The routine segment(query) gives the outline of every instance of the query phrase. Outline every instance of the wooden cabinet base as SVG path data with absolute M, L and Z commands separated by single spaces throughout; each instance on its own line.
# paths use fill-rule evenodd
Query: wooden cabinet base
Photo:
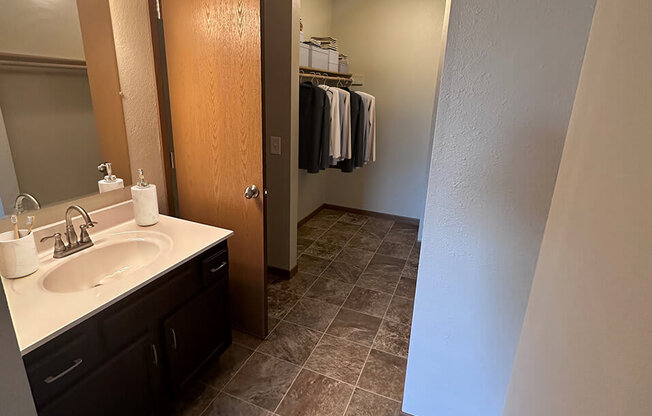
M 24 360 L 39 415 L 55 416 L 68 415 L 163 415 L 171 397 L 182 389 L 185 385 L 209 359 L 222 353 L 231 343 L 231 330 L 228 312 L 228 252 L 225 242 L 196 258 L 191 260 L 112 306 L 85 321 L 25 356 Z

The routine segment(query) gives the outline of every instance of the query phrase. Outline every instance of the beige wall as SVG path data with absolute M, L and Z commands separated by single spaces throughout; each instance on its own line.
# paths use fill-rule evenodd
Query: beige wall
M 84 54 L 79 21 L 77 11 L 76 0 L 58 0 L 54 1 L 32 0 L 0 0 L 0 52 L 20 54 L 26 54 L 84 60 Z M 18 32 L 21 36 L 15 36 Z
M 445 0 L 333 0 L 332 28 L 341 50 L 349 56 L 351 72 L 364 76 L 364 86 L 358 88 L 375 96 L 377 113 L 377 161 L 350 174 L 329 170 L 328 203 L 416 218 L 422 218 L 424 207 L 434 101 L 445 4 Z
M 301 220 L 326 202 L 326 197 L 328 184 L 327 179 L 324 175 L 318 174 L 309 174 L 304 170 L 298 170 L 297 177 L 297 220 Z M 299 0 L 299 12 L 303 28 L 305 40 L 309 40 L 311 36 L 332 36 L 331 16 L 332 12 L 332 0 Z M 298 92 L 295 105 L 297 118 L 294 124 L 298 127 Z M 291 166 L 295 170 L 298 165 L 298 161 Z
M 312 18 L 304 19 L 304 31 L 308 31 L 309 25 L 318 27 L 337 39 L 340 51 L 348 55 L 352 73 L 364 76 L 364 86 L 355 88 L 369 93 L 377 97 L 378 137 L 378 160 L 350 174 L 333 169 L 314 175 L 299 171 L 299 220 L 321 205 L 327 203 L 421 219 L 423 213 L 431 140 L 433 108 L 441 46 L 441 37 L 445 0 L 407 0 L 398 2 L 391 0 L 333 0 L 329 2 L 302 1 L 302 14 Z M 327 15 L 331 11 L 330 28 L 327 19 L 318 20 L 314 17 Z
M 313 36 L 332 36 L 331 30 L 332 12 L 332 4 L 333 0 L 300 0 L 300 16 L 304 31 L 305 40 L 309 40 Z
M 298 155 L 296 122 L 298 115 L 293 115 L 293 105 L 298 99 L 298 13 L 297 2 L 292 0 L 263 2 L 264 24 L 263 48 L 264 52 L 265 102 L 265 167 L 266 171 L 265 186 L 269 193 L 266 199 L 267 263 L 270 266 L 290 271 L 296 264 L 296 231 L 297 213 L 296 192 L 291 191 L 296 187 L 297 177 L 294 168 Z M 281 137 L 281 155 L 271 154 L 270 145 L 272 136 Z
M 159 209 L 162 213 L 167 213 L 168 208 L 164 166 L 163 165 L 157 94 L 148 6 L 146 0 L 109 0 L 121 88 L 123 95 L 123 107 L 128 144 L 132 178 L 135 184 L 138 169 L 143 167 L 149 182 L 157 186 Z
M 646 416 L 652 414 L 652 103 L 652 53 L 652 3 L 648 0 L 598 0 L 598 2 L 549 217 L 541 249 L 512 377 L 504 416 L 558 416 Z

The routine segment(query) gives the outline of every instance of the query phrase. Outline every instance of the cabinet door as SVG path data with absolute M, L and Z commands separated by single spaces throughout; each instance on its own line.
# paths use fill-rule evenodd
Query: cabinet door
M 184 306 L 164 322 L 164 327 L 167 346 L 166 345 L 170 377 L 173 389 L 177 390 L 182 387 L 185 383 L 208 358 L 226 348 L 230 342 L 230 328 L 228 318 L 228 281 L 226 277 L 217 282 L 203 293 Z
M 160 353 L 150 334 L 144 336 L 126 348 L 103 366 L 78 383 L 61 396 L 39 412 L 39 416 L 55 416 L 92 415 L 96 416 L 135 415 L 139 416 L 156 414 L 156 408 L 159 374 L 158 370 Z

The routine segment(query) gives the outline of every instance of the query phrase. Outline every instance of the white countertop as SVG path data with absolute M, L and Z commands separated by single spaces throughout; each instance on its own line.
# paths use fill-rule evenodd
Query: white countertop
M 89 317 L 101 311 L 183 263 L 234 235 L 232 231 L 161 215 L 159 223 L 149 227 L 140 227 L 124 213 L 132 211 L 130 201 L 114 207 L 122 214 L 115 216 L 120 222 L 115 225 L 111 224 L 98 232 L 88 231 L 95 245 L 91 248 L 62 259 L 53 259 L 52 240 L 46 250 L 42 245 L 39 250 L 40 269 L 32 275 L 19 279 L 2 279 L 21 354 L 25 355 Z M 170 243 L 152 262 L 132 273 L 105 285 L 77 292 L 58 293 L 47 290 L 42 284 L 47 273 L 67 260 L 78 256 L 82 256 L 88 251 L 102 247 L 111 238 L 122 235 L 136 235 L 140 233 L 161 233 Z M 111 216 L 111 210 L 106 209 L 90 214 L 94 221 L 100 216 L 104 221 Z M 39 238 L 56 226 L 60 227 L 60 223 L 35 230 L 35 235 Z

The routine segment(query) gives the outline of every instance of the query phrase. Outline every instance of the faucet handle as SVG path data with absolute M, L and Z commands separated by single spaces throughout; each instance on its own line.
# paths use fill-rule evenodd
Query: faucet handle
M 52 238 L 54 238 L 55 241 L 54 246 L 54 254 L 63 253 L 65 250 L 65 245 L 63 242 L 61 233 L 55 233 L 55 234 L 41 238 L 39 242 L 44 242 Z
M 87 230 L 88 228 L 92 228 L 96 223 L 90 223 L 88 224 L 82 224 L 80 227 L 80 232 L 79 243 L 87 243 L 91 242 L 91 239 L 89 235 Z

